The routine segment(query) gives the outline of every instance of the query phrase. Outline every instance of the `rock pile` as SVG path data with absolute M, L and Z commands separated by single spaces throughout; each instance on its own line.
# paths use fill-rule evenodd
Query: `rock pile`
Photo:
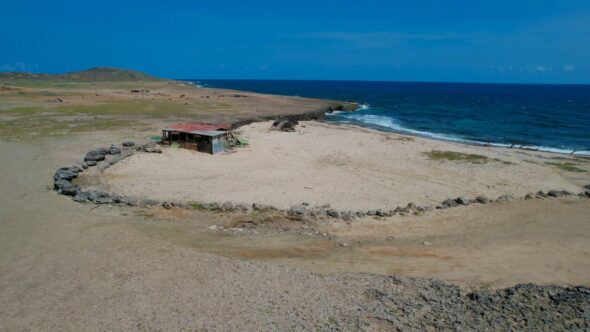
M 584 331 L 590 329 L 590 289 L 584 286 L 566 287 L 551 285 L 544 286 L 529 284 L 521 284 L 509 288 L 494 290 L 482 288 L 468 292 L 462 291 L 459 287 L 436 280 L 393 276 L 379 283 L 366 283 L 372 285 L 366 291 L 368 302 L 364 307 L 365 315 L 381 322 L 387 322 L 388 330 L 411 331 L 436 331 L 440 330 L 459 331 Z
M 299 122 L 295 120 L 283 119 L 279 119 L 281 120 L 276 120 L 273 122 L 272 129 L 275 130 L 287 132 L 291 132 L 295 131 L 295 127 L 298 123 Z

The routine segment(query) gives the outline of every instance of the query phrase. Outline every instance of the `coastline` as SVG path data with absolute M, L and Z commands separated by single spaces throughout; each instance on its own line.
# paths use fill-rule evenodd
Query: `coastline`
M 435 130 L 428 131 L 415 129 L 399 123 L 395 118 L 388 115 L 376 115 L 382 112 L 364 112 L 357 117 L 353 115 L 348 119 L 348 112 L 341 112 L 345 115 L 339 118 L 337 111 L 327 115 L 327 120 L 336 122 L 351 123 L 366 127 L 387 131 L 429 138 L 431 139 L 442 140 L 487 146 L 493 146 L 518 148 L 526 150 L 548 152 L 580 156 L 590 156 L 590 151 L 582 149 L 577 149 L 560 147 L 559 140 L 554 140 L 553 144 L 547 141 L 546 145 L 540 144 L 504 142 L 500 139 L 481 140 L 470 138 L 463 138 L 461 134 L 445 133 L 441 133 Z M 297 81 L 278 81 L 279 83 L 287 84 L 295 91 L 301 92 L 301 94 L 296 93 L 290 94 L 286 88 L 275 88 L 267 85 L 259 86 L 253 81 L 252 90 L 243 89 L 248 87 L 250 83 L 238 84 L 239 88 L 246 91 L 257 91 L 257 93 L 269 93 L 272 95 L 297 96 L 301 95 L 310 96 L 324 96 L 337 97 L 344 100 L 358 97 L 358 93 L 349 90 L 350 95 L 346 95 L 346 90 L 341 91 L 337 89 L 329 90 L 329 87 L 325 85 L 319 86 L 323 89 L 321 93 L 315 93 L 311 90 L 305 90 L 305 88 L 298 88 Z M 359 110 L 365 110 L 373 108 L 368 104 L 364 105 L 359 101 L 371 103 L 371 100 L 362 99 L 355 99 L 362 108 L 356 109 L 354 113 Z M 212 85 L 204 85 L 205 89 L 215 87 L 215 79 Z M 380 105 L 377 109 L 382 110 L 387 109 L 387 106 Z M 232 83 L 220 84 L 224 87 L 231 87 Z M 198 80 L 185 80 L 188 82 L 202 82 Z M 232 82 L 232 80 L 217 80 L 217 83 L 225 81 Z M 238 82 L 250 82 L 250 80 L 238 80 Z M 380 98 L 374 96 L 367 99 L 376 98 Z M 354 82 L 359 84 L 364 82 Z M 330 119 L 331 116 L 336 119 Z

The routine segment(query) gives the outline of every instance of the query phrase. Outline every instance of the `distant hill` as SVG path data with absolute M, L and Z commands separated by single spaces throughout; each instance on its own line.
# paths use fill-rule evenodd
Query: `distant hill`
M 144 81 L 153 81 L 164 80 L 139 71 L 106 67 L 95 67 L 87 70 L 62 74 L 40 74 L 24 72 L 0 72 L 0 80 L 53 80 L 76 81 L 84 82 L 107 81 L 119 81 L 123 82 Z

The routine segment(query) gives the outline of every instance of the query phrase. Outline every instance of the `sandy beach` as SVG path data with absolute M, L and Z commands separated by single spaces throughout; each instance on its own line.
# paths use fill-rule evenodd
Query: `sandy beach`
M 560 156 L 545 153 L 510 149 L 479 147 L 395 134 L 353 126 L 314 122 L 301 122 L 295 132 L 270 131 L 272 122 L 260 122 L 239 128 L 234 134 L 248 139 L 250 146 L 222 155 L 210 155 L 184 149 L 165 148 L 163 154 L 143 154 L 134 156 L 105 171 L 108 186 L 113 192 L 163 200 L 203 202 L 264 203 L 283 209 L 305 202 L 315 206 L 327 205 L 340 210 L 392 209 L 411 203 L 436 206 L 446 199 L 463 196 L 473 198 L 482 195 L 495 199 L 502 195 L 519 197 L 542 190 L 566 190 L 577 193 L 581 190 L 575 179 L 547 164 Z M 456 161 L 434 158 L 432 152 L 450 152 L 481 157 L 473 161 Z

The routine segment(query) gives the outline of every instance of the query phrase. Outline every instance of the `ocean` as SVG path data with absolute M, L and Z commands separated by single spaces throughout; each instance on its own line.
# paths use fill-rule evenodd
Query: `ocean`
M 328 116 L 329 121 L 355 124 L 383 130 L 423 136 L 436 139 L 501 146 L 519 146 L 553 152 L 590 155 L 590 85 L 544 85 L 445 83 L 351 81 L 301 81 L 279 80 L 188 80 L 202 86 L 233 89 L 272 94 L 354 101 L 360 103 L 360 108 L 353 112 L 336 112 Z

